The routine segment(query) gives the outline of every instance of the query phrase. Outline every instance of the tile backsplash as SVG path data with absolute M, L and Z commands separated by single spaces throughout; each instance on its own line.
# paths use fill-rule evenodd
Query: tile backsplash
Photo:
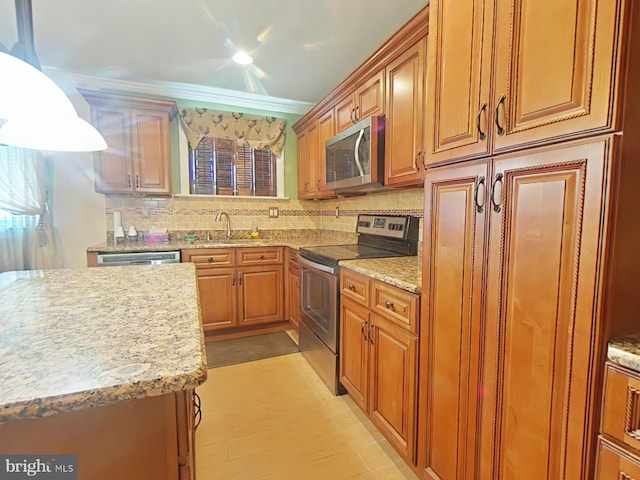
M 206 231 L 224 230 L 227 225 L 223 222 L 214 222 L 216 212 L 222 211 L 227 212 L 231 219 L 231 226 L 233 231 L 249 231 L 255 221 L 260 230 L 328 230 L 344 232 L 354 232 L 358 213 L 415 215 L 423 218 L 424 193 L 422 188 L 415 189 L 395 190 L 360 196 L 318 201 L 306 201 L 282 199 L 186 196 L 177 196 L 169 198 L 114 197 L 109 195 L 106 199 L 106 225 L 109 236 L 113 230 L 113 211 L 120 212 L 125 231 L 133 224 L 138 231 L 145 232 L 152 227 L 165 228 L 171 232 Z M 270 218 L 268 213 L 277 207 L 278 218 Z

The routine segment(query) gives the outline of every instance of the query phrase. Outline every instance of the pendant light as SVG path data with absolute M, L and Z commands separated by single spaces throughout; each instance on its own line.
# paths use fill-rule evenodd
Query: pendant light
M 71 102 L 59 86 L 40 71 L 40 67 L 33 45 L 33 31 L 31 15 L 31 0 L 15 0 L 19 40 L 13 48 L 10 55 L 0 43 L 0 123 L 0 144 L 32 149 L 56 151 L 92 151 L 105 150 L 108 146 L 101 134 L 90 124 L 78 116 Z

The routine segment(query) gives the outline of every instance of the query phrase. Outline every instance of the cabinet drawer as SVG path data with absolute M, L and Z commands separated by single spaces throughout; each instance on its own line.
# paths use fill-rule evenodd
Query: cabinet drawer
M 347 269 L 341 269 L 341 284 L 340 293 L 345 296 L 367 307 L 369 306 L 370 291 L 369 289 L 370 281 L 368 277 L 354 272 Z
M 371 310 L 394 323 L 417 335 L 418 326 L 419 304 L 419 296 L 385 283 L 373 280 L 371 287 Z
M 237 250 L 238 254 L 238 266 L 247 266 L 271 264 L 279 264 L 283 263 L 283 248 L 241 248 Z
M 183 251 L 183 261 L 187 262 L 189 261 L 195 263 L 198 270 L 205 268 L 231 267 L 235 265 L 235 257 L 233 249 L 194 249 Z
M 298 259 L 298 250 L 297 250 L 293 248 L 289 248 L 288 251 L 289 266 L 296 266 L 296 268 L 299 264 Z
M 640 480 L 640 459 L 636 456 L 628 453 L 609 442 L 599 437 L 598 446 L 598 455 L 596 469 L 596 480 Z
M 606 369 L 605 387 L 602 414 L 602 433 L 615 439 L 640 452 L 640 375 L 622 367 L 607 364 Z

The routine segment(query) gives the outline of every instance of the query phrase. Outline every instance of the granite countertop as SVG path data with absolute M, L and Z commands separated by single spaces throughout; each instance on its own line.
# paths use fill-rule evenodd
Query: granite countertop
M 640 372 L 640 332 L 633 335 L 613 339 L 609 342 L 607 355 L 609 360 L 613 362 L 631 369 L 637 372 Z
M 162 243 L 126 242 L 115 244 L 111 242 L 106 242 L 87 248 L 87 252 L 124 252 L 147 251 L 167 251 L 200 248 L 261 247 L 271 247 L 280 246 L 298 249 L 309 246 L 357 243 L 357 235 L 344 232 L 324 232 L 320 234 L 315 231 L 289 234 L 286 230 L 274 236 L 272 231 L 270 235 L 255 239 L 248 238 L 214 239 L 210 241 L 200 240 L 193 242 L 188 242 L 180 239 Z
M 163 265 L 0 273 L 0 392 L 0 423 L 107 404 L 193 388 L 203 383 L 207 377 L 206 354 L 200 313 L 194 263 Z
M 357 272 L 416 294 L 421 294 L 422 274 L 422 256 L 412 256 L 410 257 L 399 257 L 353 260 L 346 260 L 338 262 L 340 266 Z

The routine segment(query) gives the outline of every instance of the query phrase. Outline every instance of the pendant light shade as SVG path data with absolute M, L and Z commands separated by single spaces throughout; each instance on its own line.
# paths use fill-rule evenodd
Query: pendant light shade
M 108 146 L 101 134 L 90 124 L 78 117 L 71 102 L 59 86 L 35 67 L 11 55 L 0 51 L 0 121 L 0 143 L 23 148 L 57 151 L 92 151 L 105 150 Z

